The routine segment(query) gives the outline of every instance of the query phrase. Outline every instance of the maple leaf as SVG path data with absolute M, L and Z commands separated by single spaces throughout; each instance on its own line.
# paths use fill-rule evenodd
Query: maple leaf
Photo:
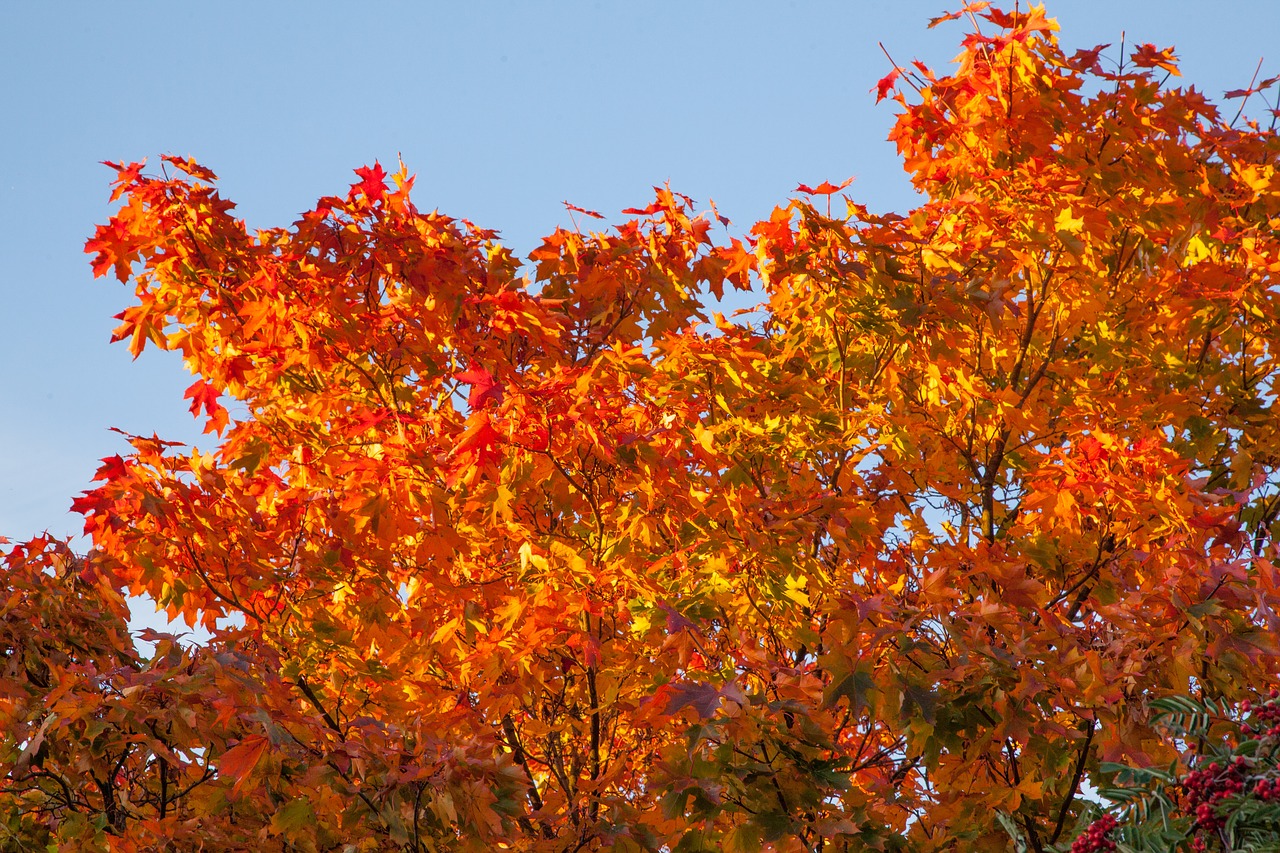
M 647 216 L 661 211 L 665 208 L 660 202 L 656 201 L 643 208 L 628 208 L 621 210 L 624 215 L 634 215 Z
M 751 272 L 757 269 L 758 259 L 755 253 L 748 250 L 738 238 L 732 238 L 729 246 L 717 248 L 716 254 L 725 261 L 724 276 L 740 289 L 745 290 L 751 287 Z
M 1044 7 L 1031 5 L 1027 11 L 1010 13 L 998 8 L 992 8 L 983 16 L 998 26 L 1007 31 L 1010 38 L 1023 41 L 1031 34 L 1038 32 L 1049 33 L 1058 30 L 1057 22 L 1044 17 Z
M 668 634 L 674 634 L 686 631 L 696 632 L 696 628 L 695 624 L 676 610 L 670 603 L 663 602 L 658 605 L 666 615 L 666 630 Z
M 834 707 L 842 696 L 847 698 L 851 709 L 858 710 L 868 707 L 868 696 L 875 688 L 875 682 L 870 672 L 862 668 L 858 668 L 850 673 L 834 676 L 825 690 L 823 696 L 823 705 L 829 708 Z
M 960 10 L 951 12 L 929 19 L 927 27 L 932 29 L 945 22 L 958 19 L 964 15 L 976 13 L 988 8 L 991 4 L 988 0 L 981 0 L 978 2 L 969 2 Z
M 71 506 L 71 511 L 86 516 L 90 514 L 101 512 L 107 502 L 100 492 L 96 491 L 87 491 L 77 498 L 73 499 Z
M 927 81 L 936 81 L 934 73 L 930 67 L 918 60 L 912 60 L 912 64 L 924 77 Z
M 1167 71 L 1174 76 L 1181 76 L 1172 48 L 1158 49 L 1151 43 L 1145 43 L 1140 45 L 1131 53 L 1130 58 L 1134 65 L 1141 68 L 1159 67 Z
M 896 67 L 877 82 L 874 90 L 877 92 L 876 103 L 878 103 L 885 99 L 894 88 L 902 70 Z
M 580 213 L 596 219 L 604 219 L 603 215 L 595 211 L 589 210 L 572 204 L 564 200 L 563 204 L 568 210 Z
M 232 793 L 239 792 L 261 760 L 269 744 L 269 740 L 263 735 L 249 735 L 241 740 L 218 758 L 217 763 L 219 776 L 233 780 Z
M 15 774 L 25 773 L 26 769 L 39 754 L 51 727 L 60 720 L 58 714 L 50 712 L 45 717 L 42 723 L 34 735 L 30 737 L 22 747 L 21 751 L 14 762 L 11 772 Z
M 473 411 L 483 408 L 487 402 L 501 403 L 504 397 L 504 385 L 490 373 L 473 361 L 465 372 L 458 373 L 454 377 L 457 381 L 470 385 L 471 389 L 467 401 L 468 407 Z
M 161 160 L 173 166 L 183 172 L 199 180 L 212 182 L 217 180 L 216 174 L 211 170 L 199 164 L 192 157 L 180 158 L 174 155 L 162 155 Z
M 1055 220 L 1054 226 L 1056 231 L 1072 234 L 1078 234 L 1082 230 L 1085 220 L 1081 217 L 1075 217 L 1071 209 L 1067 208 L 1059 212 Z
M 727 227 L 731 224 L 731 220 L 727 217 L 720 214 L 714 201 L 709 199 L 708 203 L 712 214 L 723 226 Z
M 1077 49 L 1068 61 L 1070 67 L 1082 72 L 1101 73 L 1099 58 L 1102 51 L 1109 47 L 1111 43 L 1102 43 L 1090 49 Z
M 846 188 L 853 182 L 854 178 L 849 178 L 839 184 L 835 185 L 825 181 L 816 187 L 811 187 L 805 184 L 799 184 L 795 191 L 811 195 L 822 195 L 829 196 L 838 192 Z
M 115 202 L 124 195 L 129 189 L 139 182 L 142 170 L 145 166 L 146 160 L 126 164 L 117 163 L 109 161 L 102 161 L 102 164 L 116 171 L 117 175 L 113 185 L 110 201 Z
M 446 480 L 447 485 L 455 485 L 470 471 L 488 468 L 501 460 L 503 439 L 500 433 L 496 430 L 487 414 L 483 414 L 469 419 L 468 426 L 457 442 L 452 452 L 452 460 Z
M 219 391 L 212 383 L 198 379 L 184 392 L 184 398 L 192 401 L 189 409 L 192 414 L 198 416 L 203 407 L 207 420 L 204 432 L 219 432 L 230 421 L 227 411 L 218 401 Z
M 1230 90 L 1224 93 L 1224 97 L 1228 99 L 1235 99 L 1244 98 L 1256 93 L 1263 91 L 1269 88 L 1280 80 L 1280 76 L 1273 76 L 1247 88 Z
M 708 683 L 685 681 L 671 685 L 670 699 L 664 712 L 671 716 L 686 707 L 693 707 L 703 720 L 714 718 L 719 710 L 722 695 L 719 689 Z
M 123 283 L 128 280 L 131 273 L 131 263 L 139 258 L 139 245 L 135 236 L 125 221 L 116 216 L 109 224 L 97 226 L 93 237 L 86 241 L 84 249 L 86 253 L 94 253 L 95 257 L 91 264 L 95 277 L 103 276 L 114 266 L 118 280 Z
M 352 194 L 358 189 L 372 202 L 382 201 L 387 188 L 385 181 L 387 174 L 378 161 L 371 167 L 365 166 L 354 170 L 356 175 L 361 178 L 360 183 L 352 185 Z
M 97 481 L 101 480 L 110 482 L 128 477 L 128 469 L 124 459 L 117 454 L 101 459 L 102 464 L 91 480 Z

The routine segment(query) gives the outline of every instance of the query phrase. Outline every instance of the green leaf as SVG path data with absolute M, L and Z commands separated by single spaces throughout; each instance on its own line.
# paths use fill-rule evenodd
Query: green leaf
M 745 823 L 731 829 L 722 839 L 722 848 L 725 853 L 759 853 L 762 849 L 761 828 L 751 823 Z
M 913 706 L 919 709 L 921 717 L 931 725 L 936 721 L 937 694 L 926 688 L 914 685 L 904 685 L 903 715 L 909 714 L 909 709 Z
M 774 841 L 786 835 L 791 829 L 791 819 L 785 814 L 774 812 L 767 812 L 756 815 L 755 820 L 763 831 L 763 839 L 769 841 Z
M 823 707 L 828 709 L 834 707 L 841 697 L 847 697 L 851 711 L 859 712 L 870 707 L 867 696 L 876 687 L 871 673 L 860 667 L 853 671 L 840 677 L 833 678 L 824 691 Z
M 283 835 L 287 838 L 292 837 L 299 829 L 314 822 L 314 814 L 309 802 L 302 798 L 296 798 L 281 808 L 272 816 L 270 824 L 272 833 Z

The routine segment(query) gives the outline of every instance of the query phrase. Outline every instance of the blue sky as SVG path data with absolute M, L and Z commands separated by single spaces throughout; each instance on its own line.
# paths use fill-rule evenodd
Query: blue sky
M 133 363 L 123 345 L 108 346 L 113 315 L 127 304 L 129 292 L 113 279 L 93 280 L 82 242 L 109 214 L 106 160 L 190 154 L 220 174 L 222 188 L 251 226 L 286 225 L 320 196 L 344 191 L 356 166 L 401 157 L 418 178 L 417 204 L 498 229 L 519 253 L 568 219 L 561 200 L 614 215 L 622 208 L 644 203 L 662 181 L 704 203 L 710 196 L 740 231 L 787 197 L 797 183 L 857 176 L 851 192 L 874 209 L 906 209 L 914 197 L 885 136 L 894 116 L 891 103 L 876 105 L 869 90 L 891 67 L 876 43 L 882 40 L 900 64 L 917 57 L 941 69 L 954 54 L 963 30 L 957 24 L 926 31 L 926 20 L 954 6 L 943 0 L 864 2 L 528 2 L 335 4 L 14 3 L 5 5 L 0 22 L 0 250 L 0 534 L 18 539 L 46 530 L 62 536 L 80 532 L 69 501 L 87 486 L 99 458 L 125 449 L 111 427 L 201 443 L 181 395 L 189 380 L 175 356 L 149 353 Z M 1068 49 L 1126 40 L 1176 46 L 1186 80 L 1212 95 L 1247 84 L 1261 56 L 1264 74 L 1280 73 L 1280 4 L 1258 0 L 1209 5 L 1190 1 L 1050 2 Z

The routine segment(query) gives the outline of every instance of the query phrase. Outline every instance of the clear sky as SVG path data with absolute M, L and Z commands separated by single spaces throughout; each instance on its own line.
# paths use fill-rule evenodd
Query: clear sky
M 221 175 L 221 188 L 253 227 L 289 224 L 321 195 L 344 193 L 355 166 L 402 157 L 417 175 L 417 204 L 499 229 L 514 249 L 525 253 L 557 225 L 569 225 L 562 199 L 615 216 L 621 208 L 648 203 L 652 185 L 666 182 L 704 204 L 711 197 L 741 231 L 787 197 L 797 183 L 857 177 L 850 192 L 876 210 L 906 210 L 914 198 L 886 137 L 894 105 L 875 105 L 870 89 L 892 67 L 876 45 L 881 40 L 901 65 L 916 57 L 941 69 L 956 52 L 963 30 L 957 23 L 926 31 L 927 19 L 958 5 L 947 0 L 735 2 L 534 2 L 244 3 L 7 3 L 0 12 L 0 470 L 0 533 L 19 540 L 46 529 L 61 536 L 80 533 L 68 504 L 87 485 L 101 457 L 126 449 L 112 428 L 201 443 L 181 396 L 190 381 L 175 355 L 149 353 L 137 361 L 107 338 L 130 293 L 113 279 L 93 280 L 82 246 L 95 225 L 109 217 L 107 160 L 189 154 Z M 1214 96 L 1247 84 L 1261 56 L 1264 74 L 1280 73 L 1280 1 L 1238 0 L 1213 4 L 1175 0 L 1063 0 L 1048 3 L 1068 50 L 1121 40 L 1176 46 L 1186 81 Z

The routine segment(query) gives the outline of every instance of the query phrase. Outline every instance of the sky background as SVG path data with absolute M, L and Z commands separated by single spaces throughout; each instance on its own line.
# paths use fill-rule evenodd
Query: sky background
M 522 255 L 558 225 L 570 226 L 563 199 L 617 219 L 620 208 L 647 204 L 653 185 L 665 182 L 704 205 L 711 197 L 738 234 L 786 200 L 797 184 L 856 177 L 849 193 L 875 210 L 907 210 L 916 200 L 887 137 L 896 107 L 868 91 L 892 68 L 878 41 L 903 65 L 916 58 L 945 71 L 965 31 L 958 22 L 927 31 L 927 20 L 960 4 L 939 0 L 883 2 L 596 2 L 242 3 L 9 3 L 0 8 L 0 505 L 0 535 L 21 540 L 43 531 L 67 537 L 81 532 L 69 502 L 88 485 L 100 458 L 126 449 L 112 427 L 205 445 L 181 395 L 190 382 L 177 355 L 149 351 L 134 363 L 124 345 L 108 345 L 114 315 L 127 305 L 131 291 L 113 278 L 93 280 L 82 244 L 110 214 L 107 160 L 135 160 L 167 153 L 192 156 L 219 174 L 221 190 L 253 228 L 290 224 L 321 195 L 343 195 L 357 167 L 379 160 L 389 168 L 399 155 L 417 178 L 415 202 L 502 232 L 505 242 Z M 1125 39 L 1177 48 L 1184 80 L 1213 97 L 1248 84 L 1260 57 L 1264 76 L 1280 73 L 1280 2 L 1237 0 L 1221 5 L 1175 0 L 1063 0 L 1048 3 L 1067 51 Z

